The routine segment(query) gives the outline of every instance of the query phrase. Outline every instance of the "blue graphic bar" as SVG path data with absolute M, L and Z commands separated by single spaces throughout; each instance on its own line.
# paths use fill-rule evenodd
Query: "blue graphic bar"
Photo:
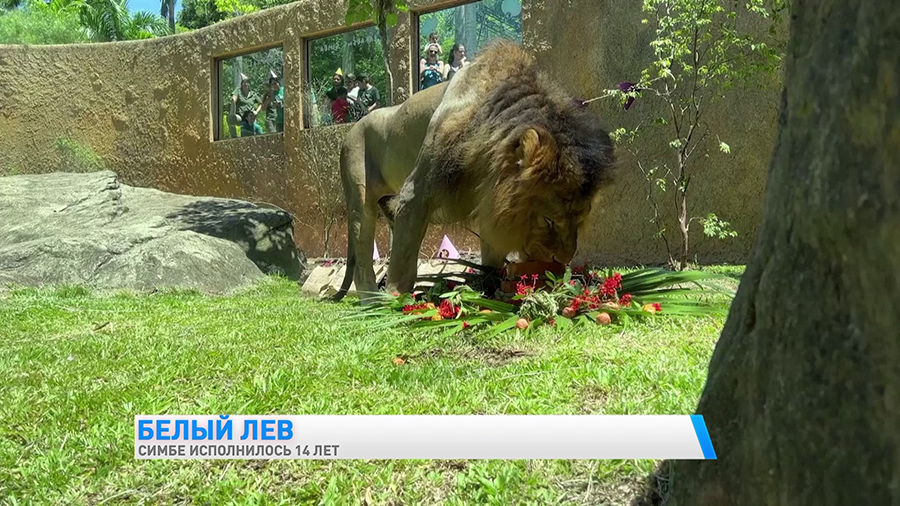
M 703 455 L 704 459 L 709 460 L 716 460 L 717 458 L 703 416 L 695 413 L 691 418 Z

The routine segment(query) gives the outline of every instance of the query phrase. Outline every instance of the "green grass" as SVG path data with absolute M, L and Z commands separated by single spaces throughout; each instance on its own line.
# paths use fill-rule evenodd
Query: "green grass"
M 301 298 L 295 283 L 274 279 L 237 296 L 214 298 L 188 291 L 151 294 L 94 294 L 84 288 L 13 289 L 0 295 L 0 503 L 83 504 L 185 503 L 234 504 L 539 504 L 592 502 L 618 505 L 653 467 L 653 461 L 136 461 L 133 457 L 134 414 L 639 414 L 692 413 L 704 383 L 708 361 L 723 324 L 722 318 L 659 319 L 623 330 L 601 327 L 559 333 L 545 327 L 526 337 L 517 331 L 486 339 L 464 334 L 440 339 L 441 332 L 410 334 L 401 329 L 370 332 L 359 322 L 337 321 L 353 303 L 332 304 Z M 392 364 L 396 355 L 409 356 L 405 365 Z

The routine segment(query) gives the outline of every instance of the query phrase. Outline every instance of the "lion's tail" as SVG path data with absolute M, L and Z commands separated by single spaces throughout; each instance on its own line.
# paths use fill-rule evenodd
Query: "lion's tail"
M 355 270 L 356 258 L 353 246 L 352 241 L 349 241 L 348 248 L 346 270 L 341 286 L 337 293 L 331 299 L 336 302 L 342 300 L 346 295 L 353 281 L 353 274 Z
M 340 288 L 331 299 L 336 302 L 342 300 L 346 295 L 353 281 L 353 275 L 357 262 L 355 250 L 355 242 L 353 239 L 353 224 L 352 213 L 348 212 L 347 217 L 348 230 L 347 239 L 347 258 L 345 274 Z M 340 169 L 345 201 L 350 208 L 351 197 L 350 190 L 353 186 L 349 178 L 347 165 L 348 139 L 351 137 L 348 135 L 344 140 L 341 151 L 340 158 Z M 352 128 L 351 132 L 357 131 L 365 117 Z

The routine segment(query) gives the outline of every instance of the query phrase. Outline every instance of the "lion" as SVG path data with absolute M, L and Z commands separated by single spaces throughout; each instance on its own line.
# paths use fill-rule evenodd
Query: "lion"
M 354 280 L 361 303 L 368 304 L 378 289 L 373 266 L 373 249 L 378 209 L 384 213 L 393 232 L 385 289 L 392 293 L 410 293 L 416 280 L 420 249 L 428 224 L 462 223 L 477 233 L 481 244 L 481 265 L 500 270 L 512 253 L 526 260 L 569 263 L 576 253 L 578 232 L 588 216 L 600 189 L 611 180 L 615 160 L 610 136 L 552 80 L 536 69 L 533 59 L 516 43 L 501 40 L 488 45 L 474 63 L 462 68 L 451 81 L 420 91 L 399 105 L 374 110 L 355 124 L 344 139 L 340 157 L 341 176 L 348 212 L 348 260 L 342 285 L 334 300 L 342 299 Z

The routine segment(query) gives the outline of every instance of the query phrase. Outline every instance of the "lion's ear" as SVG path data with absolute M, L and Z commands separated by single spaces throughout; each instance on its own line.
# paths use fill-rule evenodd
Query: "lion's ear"
M 551 134 L 542 129 L 528 128 L 520 137 L 516 152 L 518 165 L 521 169 L 532 170 L 541 170 L 551 160 L 555 157 L 556 149 L 556 144 Z

